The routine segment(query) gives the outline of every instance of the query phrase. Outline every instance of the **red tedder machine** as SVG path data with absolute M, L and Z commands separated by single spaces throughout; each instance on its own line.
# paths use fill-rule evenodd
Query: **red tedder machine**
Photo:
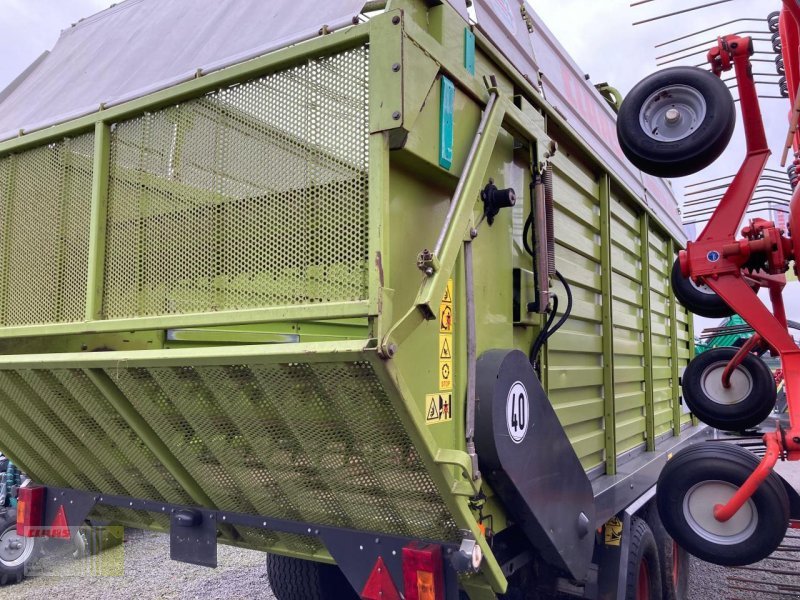
M 693 67 L 671 67 L 640 81 L 623 104 L 618 121 L 618 136 L 624 152 L 632 162 L 646 172 L 664 177 L 680 177 L 700 171 L 720 156 L 733 135 L 736 111 L 734 100 L 721 77 L 724 72 L 735 71 L 746 141 L 746 157 L 697 239 L 680 252 L 672 271 L 672 286 L 680 302 L 694 313 L 711 318 L 739 314 L 756 332 L 740 349 L 721 348 L 698 355 L 689 363 L 683 377 L 684 400 L 699 419 L 719 429 L 743 432 L 768 418 L 776 402 L 775 383 L 770 371 L 753 351 L 769 350 L 782 364 L 790 419 L 788 429 L 778 424 L 762 438 L 766 449 L 762 458 L 738 446 L 720 442 L 697 444 L 678 452 L 665 467 L 658 482 L 657 502 L 660 515 L 671 536 L 688 551 L 707 561 L 725 565 L 744 565 L 765 558 L 777 548 L 789 527 L 800 528 L 800 495 L 772 469 L 778 460 L 800 461 L 800 348 L 788 331 L 783 292 L 790 267 L 800 276 L 800 189 L 797 185 L 797 168 L 800 163 L 800 92 L 800 1 L 784 0 L 782 11 L 769 19 L 775 47 L 782 55 L 776 63 L 785 73 L 785 90 L 792 106 L 787 150 L 794 151 L 794 166 L 788 169 L 793 188 L 787 230 L 763 218 L 744 219 L 770 155 L 752 67 L 753 39 L 736 35 L 721 36 L 707 55 L 710 71 Z M 768 290 L 771 310 L 759 299 L 758 290 Z

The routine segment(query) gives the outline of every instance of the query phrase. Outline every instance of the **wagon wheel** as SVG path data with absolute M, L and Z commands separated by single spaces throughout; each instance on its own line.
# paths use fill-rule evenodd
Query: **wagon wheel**
M 734 131 L 736 115 L 735 105 L 730 91 L 720 79 L 707 71 L 692 67 L 673 67 L 658 72 L 646 78 L 634 87 L 621 106 L 617 122 L 617 133 L 622 150 L 630 161 L 644 172 L 661 177 L 679 177 L 698 172 L 712 163 L 724 151 Z
M 777 396 L 775 380 L 770 370 L 762 360 L 749 352 L 738 366 L 731 372 L 729 388 L 723 386 L 722 375 L 729 362 L 737 354 L 737 349 L 733 347 L 713 348 L 694 357 L 687 366 L 682 377 L 682 385 L 683 397 L 687 405 L 700 420 L 716 428 L 729 431 L 741 431 L 755 427 L 765 420 L 774 408 Z
M 667 464 L 660 474 L 656 501 L 661 519 L 670 536 L 690 553 L 705 561 L 720 565 L 737 566 L 756 562 L 770 555 L 778 546 L 785 535 L 789 519 L 789 500 L 786 490 L 778 476 L 772 471 L 751 497 L 728 521 L 720 522 L 714 517 L 714 506 L 727 502 L 742 485 L 760 462 L 753 454 L 737 446 L 719 442 L 697 443 L 677 453 Z
M 671 285 L 677 299 L 689 311 L 698 315 L 710 318 L 721 318 L 731 316 L 735 313 L 726 302 L 707 285 L 695 283 L 692 279 L 683 277 L 678 259 L 675 259 L 671 274 Z

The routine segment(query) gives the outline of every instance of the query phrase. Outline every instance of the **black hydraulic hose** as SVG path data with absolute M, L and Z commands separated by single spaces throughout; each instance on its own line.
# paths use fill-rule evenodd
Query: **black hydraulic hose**
M 573 298 L 571 288 L 566 280 L 557 269 L 554 273 L 564 287 L 567 295 L 567 306 L 564 313 L 561 317 L 558 322 L 553 328 L 549 330 L 545 338 L 545 342 L 565 324 L 571 313 L 573 305 Z
M 534 367 L 534 368 L 538 370 L 538 355 L 548 336 L 548 332 L 552 324 L 556 317 L 558 306 L 558 298 L 555 294 L 552 296 L 553 302 L 552 309 L 544 325 L 532 344 L 529 356 L 529 360 Z

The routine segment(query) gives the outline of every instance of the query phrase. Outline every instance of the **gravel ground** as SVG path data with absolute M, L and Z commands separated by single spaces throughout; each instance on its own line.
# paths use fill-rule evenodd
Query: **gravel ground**
M 112 573 L 122 557 L 123 571 L 122 576 L 89 576 L 76 572 L 77 568 L 86 568 L 86 563 L 81 563 L 68 556 L 48 557 L 46 573 L 26 579 L 22 584 L 0 589 L 0 599 L 81 598 L 88 600 L 113 598 L 142 600 L 203 598 L 207 599 L 275 599 L 269 589 L 263 553 L 218 545 L 219 566 L 216 570 L 169 561 L 169 540 L 167 535 L 126 529 L 125 543 L 120 547 L 108 551 Z M 733 569 L 693 560 L 691 574 L 689 600 L 763 600 L 767 598 L 800 599 L 800 592 L 785 592 L 778 595 L 776 584 L 791 584 L 800 586 L 800 553 L 794 553 L 798 563 L 768 559 L 752 567 L 783 570 L 794 574 L 777 575 L 756 570 Z M 776 468 L 795 488 L 800 489 L 800 463 L 783 463 Z M 795 531 L 786 543 L 800 548 L 800 531 Z M 768 594 L 751 591 L 731 590 L 730 585 L 772 591 Z M 731 577 L 745 581 L 730 581 Z M 788 553 L 777 553 L 785 557 Z
M 27 578 L 20 584 L 0 589 L 0 599 L 4 599 L 81 598 L 85 600 L 130 599 L 144 600 L 155 599 L 247 599 L 274 600 L 267 579 L 264 553 L 236 548 L 220 544 L 218 548 L 218 569 L 212 569 L 169 561 L 169 538 L 166 534 L 127 529 L 123 546 L 108 550 L 110 571 L 115 573 L 118 558 L 124 557 L 123 576 L 87 576 L 79 571 L 81 563 L 69 556 L 47 557 L 47 572 L 40 575 Z

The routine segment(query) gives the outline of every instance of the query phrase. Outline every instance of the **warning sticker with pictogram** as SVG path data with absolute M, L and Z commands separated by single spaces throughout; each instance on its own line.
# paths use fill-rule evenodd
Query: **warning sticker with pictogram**
M 452 377 L 453 376 L 452 369 L 452 360 L 439 360 L 439 388 L 442 390 L 451 390 L 453 386 Z
M 448 304 L 441 304 L 440 307 L 439 315 L 440 333 L 446 333 L 448 334 L 452 333 L 453 327 L 453 312 L 452 305 Z
M 445 422 L 452 420 L 452 398 L 451 394 L 437 393 L 439 394 L 430 394 L 426 395 L 426 423 L 429 425 Z
M 449 279 L 447 283 L 446 289 L 442 299 L 442 304 L 452 304 L 453 292 L 453 280 Z
M 439 359 L 442 360 L 452 359 L 452 335 L 444 334 L 440 334 L 439 339 Z
M 618 517 L 613 517 L 604 525 L 604 537 L 605 545 L 612 546 L 620 546 L 621 542 L 623 525 L 622 521 Z

